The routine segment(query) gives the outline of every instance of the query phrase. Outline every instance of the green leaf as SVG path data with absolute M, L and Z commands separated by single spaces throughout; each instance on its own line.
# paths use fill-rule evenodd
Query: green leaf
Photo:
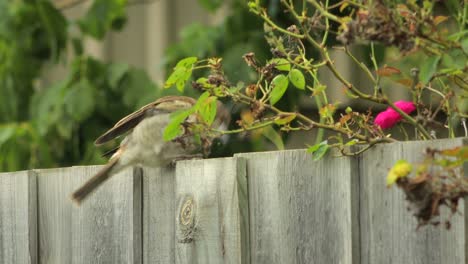
M 273 105 L 279 101 L 282 97 L 286 91 L 289 83 L 288 79 L 284 74 L 283 76 L 282 74 L 277 76 L 271 81 L 270 85 L 272 88 L 270 100 L 270 103 Z
M 262 129 L 262 135 L 272 142 L 276 147 L 279 150 L 284 150 L 284 144 L 280 134 L 273 128 L 273 127 L 269 126 Z
M 461 42 L 462 48 L 465 53 L 468 54 L 468 38 L 464 38 Z
M 84 51 L 82 39 L 78 38 L 74 37 L 76 38 L 72 38 L 72 44 L 74 52 L 76 56 L 80 56 L 82 55 Z
M 182 67 L 187 69 L 192 68 L 193 64 L 195 64 L 197 62 L 198 58 L 196 57 L 188 57 L 181 60 L 176 64 L 175 69 Z
M 183 133 L 183 129 L 181 125 L 187 117 L 193 113 L 193 109 L 189 109 L 187 110 L 179 111 L 172 114 L 171 115 L 171 119 L 169 123 L 164 130 L 163 139 L 165 141 L 170 141 L 181 135 Z
M 175 84 L 179 82 L 181 82 L 186 75 L 187 69 L 182 67 L 178 68 L 176 68 L 168 78 L 164 86 L 165 88 L 169 88 L 173 86 Z
M 177 90 L 181 92 L 181 94 L 184 90 L 185 85 L 186 83 L 190 78 L 192 74 L 192 69 L 187 69 L 182 77 L 176 84 Z
M 299 89 L 304 90 L 305 88 L 305 80 L 304 76 L 300 70 L 296 69 L 292 69 L 289 73 L 289 79 L 293 85 Z
M 125 23 L 126 17 L 126 10 L 127 0 L 95 0 L 90 8 L 84 17 L 78 22 L 82 32 L 87 34 L 95 38 L 100 40 L 104 37 L 106 32 L 111 29 L 118 30 L 122 28 Z
M 166 127 L 164 131 L 163 137 L 164 141 L 170 141 L 174 139 L 183 133 L 183 128 L 182 130 L 181 124 L 183 120 L 171 120 L 171 121 Z
M 468 34 L 468 30 L 462 30 L 464 31 L 457 32 L 453 34 L 448 36 L 447 39 L 451 41 L 457 41 L 458 39 L 463 37 Z
M 37 126 L 38 131 L 41 136 L 45 135 L 48 131 L 50 127 L 54 125 L 59 121 L 63 114 L 63 100 L 65 92 L 67 88 L 67 81 L 62 81 L 34 95 L 32 102 L 31 110 L 31 114 Z
M 349 141 L 344 145 L 347 146 L 351 146 L 355 145 L 358 141 L 358 139 L 353 139 Z
M 275 68 L 281 71 L 290 71 L 291 67 L 289 61 L 283 58 L 275 58 L 271 60 L 270 59 L 270 64 L 274 63 L 275 64 Z
M 322 142 L 314 145 L 308 148 L 307 151 L 308 153 L 312 153 L 312 158 L 314 161 L 318 161 L 319 160 L 326 154 L 329 149 L 328 141 L 326 140 Z
M 280 116 L 276 118 L 275 117 L 274 123 L 278 125 L 282 125 L 290 123 L 291 121 L 295 119 L 297 115 L 295 114 L 288 114 L 290 115 Z
M 0 146 L 2 145 L 15 135 L 16 128 L 16 124 L 4 124 L 0 126 Z
M 108 68 L 108 80 L 111 87 L 111 89 L 117 88 L 119 83 L 127 72 L 129 71 L 129 65 L 124 63 L 112 63 Z
M 64 118 L 57 122 L 56 125 L 56 130 L 61 138 L 68 140 L 71 139 L 73 130 L 73 120 L 68 118 Z
M 51 58 L 56 60 L 59 56 L 61 50 L 65 47 L 67 39 L 67 26 L 68 22 L 59 10 L 54 7 L 51 2 L 47 1 L 36 1 L 37 8 L 39 15 L 40 21 L 44 26 L 45 32 L 48 36 L 46 38 L 49 42 L 49 47 L 52 52 Z
M 199 4 L 209 11 L 213 12 L 214 11 L 215 11 L 222 5 L 223 1 L 224 0 L 198 0 Z
M 204 100 L 204 102 L 201 106 L 199 110 L 199 112 L 205 122 L 209 125 L 213 123 L 216 116 L 217 110 L 217 98 L 214 96 L 210 96 Z
M 197 101 L 193 107 L 194 111 L 199 111 L 203 106 L 205 102 L 210 95 L 211 94 L 207 91 L 203 93 L 202 93 L 197 100 Z
M 165 88 L 169 88 L 175 84 L 178 91 L 183 92 L 186 83 L 190 78 L 192 74 L 193 69 L 193 65 L 198 59 L 195 57 L 189 57 L 179 61 L 174 69 L 173 73 L 170 75 L 166 82 L 165 87 Z
M 91 115 L 94 110 L 95 104 L 95 89 L 90 82 L 86 79 L 82 79 L 71 87 L 67 92 L 64 99 L 66 113 L 67 112 L 75 121 L 80 122 L 86 119 Z
M 133 68 L 129 68 L 128 72 L 124 76 L 119 86 L 119 89 L 122 89 L 123 94 L 123 101 L 126 106 L 133 109 L 141 106 L 153 101 L 156 95 L 158 88 L 151 79 L 147 73 L 147 72 L 141 69 Z
M 439 56 L 433 56 L 423 61 L 420 71 L 420 79 L 423 84 L 427 84 L 427 83 L 431 78 L 436 71 L 437 70 L 437 66 L 439 62 L 441 57 Z

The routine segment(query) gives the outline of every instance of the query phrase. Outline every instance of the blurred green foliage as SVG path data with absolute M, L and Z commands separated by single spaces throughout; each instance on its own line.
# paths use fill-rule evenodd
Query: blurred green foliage
M 142 105 L 153 100 L 157 95 L 157 87 L 144 71 L 129 66 L 123 63 L 109 63 L 97 60 L 87 54 L 83 49 L 83 40 L 88 37 L 101 40 L 109 30 L 120 30 L 125 25 L 126 0 L 95 0 L 85 15 L 75 21 L 69 20 L 47 0 L 26 0 L 22 1 L 0 1 L 0 171 L 4 171 L 102 162 L 99 151 L 95 150 L 92 142 L 97 135 L 113 124 L 115 120 Z M 40 85 L 40 76 L 43 68 L 64 61 L 67 47 L 73 47 L 74 56 L 67 62 L 70 66 L 67 75 L 58 82 L 46 87 Z
M 124 62 L 114 63 L 101 61 L 86 53 L 83 42 L 87 38 L 102 40 L 109 31 L 122 29 L 125 25 L 127 0 L 94 0 L 86 14 L 75 20 L 70 20 L 48 0 L 33 0 L 9 1 L 1 0 L 0 5 L 0 171 L 12 171 L 26 169 L 103 163 L 102 150 L 96 149 L 93 144 L 94 139 L 122 117 L 158 97 L 171 92 L 158 87 L 145 71 L 130 66 Z M 268 58 L 269 50 L 263 36 L 263 24 L 259 18 L 249 12 L 244 0 L 229 1 L 230 14 L 221 25 L 213 26 L 194 24 L 186 27 L 179 33 L 181 41 L 170 46 L 167 51 L 165 60 L 168 71 L 181 58 L 189 56 L 207 57 L 216 55 L 224 58 L 225 71 L 230 72 L 231 82 L 254 80 L 255 76 L 248 67 L 244 67 L 241 57 L 247 52 L 255 51 L 260 58 Z M 51 85 L 43 85 L 40 79 L 44 68 L 64 62 L 69 65 L 68 72 L 61 80 Z M 223 4 L 224 0 L 198 0 L 199 4 L 209 12 L 214 12 Z M 232 144 L 238 146 L 229 150 L 229 153 L 252 149 L 250 144 Z M 273 12 L 278 7 L 279 1 L 272 0 L 271 5 Z M 186 89 L 188 94 L 194 96 L 194 89 Z M 74 56 L 64 56 L 68 53 Z

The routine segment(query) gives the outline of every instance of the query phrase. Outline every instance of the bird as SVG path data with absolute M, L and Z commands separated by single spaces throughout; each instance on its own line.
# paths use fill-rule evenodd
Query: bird
M 119 121 L 110 129 L 96 139 L 95 144 L 98 146 L 115 139 L 123 134 L 128 133 L 117 148 L 103 155 L 112 155 L 106 165 L 80 187 L 72 193 L 72 199 L 76 204 L 80 205 L 82 201 L 92 193 L 108 179 L 114 175 L 128 167 L 137 166 L 157 167 L 166 166 L 179 160 L 201 157 L 202 147 L 209 147 L 211 141 L 208 139 L 202 140 L 205 146 L 201 146 L 200 142 L 195 140 L 192 133 L 187 129 L 190 124 L 195 124 L 198 120 L 195 113 L 188 116 L 183 123 L 183 131 L 182 135 L 173 140 L 165 142 L 163 139 L 164 130 L 169 123 L 171 118 L 171 114 L 177 111 L 189 109 L 195 105 L 196 100 L 190 97 L 182 96 L 166 96 L 160 98 L 153 102 L 142 107 L 138 110 L 126 116 Z M 226 126 L 231 116 L 218 100 L 217 109 L 217 114 L 212 127 L 217 127 Z

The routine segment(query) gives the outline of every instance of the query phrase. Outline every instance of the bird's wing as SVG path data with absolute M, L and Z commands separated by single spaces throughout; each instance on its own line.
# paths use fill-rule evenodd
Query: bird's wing
M 112 140 L 129 131 L 139 124 L 145 117 L 152 116 L 159 113 L 163 113 L 172 112 L 177 110 L 191 107 L 195 102 L 193 98 L 182 96 L 166 96 L 159 99 L 151 103 L 144 106 L 138 110 L 126 116 L 116 123 L 112 128 L 107 131 L 102 135 L 95 140 L 95 145 L 100 145 Z

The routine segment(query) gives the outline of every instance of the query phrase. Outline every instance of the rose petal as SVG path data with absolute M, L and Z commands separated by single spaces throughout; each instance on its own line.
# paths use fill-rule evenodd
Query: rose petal
M 392 109 L 381 112 L 377 115 L 374 121 L 374 123 L 383 129 L 391 128 L 392 127 L 401 119 L 401 117 L 397 112 Z
M 396 107 L 397 107 L 407 114 L 409 114 L 415 110 L 416 110 L 416 108 L 413 102 L 409 101 L 398 101 L 394 103 Z
M 396 123 L 402 119 L 401 115 L 391 107 L 389 107 L 384 111 L 382 112 L 377 115 L 374 121 L 374 124 L 378 125 L 380 128 L 385 129 L 393 127 Z M 409 101 L 398 101 L 394 103 L 396 107 L 397 107 L 407 114 L 409 114 L 415 110 L 416 108 L 413 102 Z

